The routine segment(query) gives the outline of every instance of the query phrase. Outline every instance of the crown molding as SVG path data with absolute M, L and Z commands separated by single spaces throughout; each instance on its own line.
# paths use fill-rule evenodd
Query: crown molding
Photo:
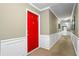
M 72 13 L 71 14 L 71 18 L 73 15 L 75 10 L 76 4 L 76 2 L 73 7 Z
M 58 20 L 59 18 L 51 8 L 49 8 L 52 13 L 57 17 Z
M 39 11 L 43 11 L 49 9 L 57 18 L 58 20 L 59 18 L 55 13 L 50 7 L 46 7 L 42 9 L 40 9 L 31 3 L 30 4 L 30 5 Z
M 30 5 L 39 11 L 41 11 L 41 9 L 40 9 L 31 3 L 28 4 Z

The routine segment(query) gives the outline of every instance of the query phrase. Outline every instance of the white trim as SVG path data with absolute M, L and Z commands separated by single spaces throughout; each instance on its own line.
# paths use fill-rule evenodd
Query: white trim
M 40 9 L 31 3 L 30 4 L 31 6 L 40 11 L 44 11 L 45 10 L 50 9 L 50 10 L 57 18 L 58 20 L 59 18 L 51 8 L 52 7 L 46 7 L 42 9 Z
M 51 8 L 49 8 L 52 13 L 57 17 L 58 20 L 59 18 Z
M 74 44 L 73 40 L 71 40 L 74 48 L 74 50 L 77 56 L 77 51 Z
M 39 48 L 40 46 L 40 14 L 39 16 L 38 22 L 39 24 L 38 23 L 39 28 L 38 30 L 39 32 Z
M 50 7 L 46 7 L 42 9 L 39 10 L 43 11 L 49 9 L 50 9 Z
M 50 9 L 53 14 L 58 18 L 56 19 L 60 19 L 51 8 L 51 7 L 48 6 L 44 8 L 40 9 L 31 3 L 29 3 L 31 6 L 40 11 L 44 11 L 45 10 Z M 71 12 L 71 17 L 72 17 L 75 9 L 76 3 L 75 3 L 73 7 L 72 14 Z
M 17 38 L 13 38 L 1 40 L 1 43 L 5 43 L 8 42 L 6 43 L 10 42 L 21 41 L 21 39 L 25 39 L 25 37 L 21 37 Z M 15 40 L 14 41 L 14 39 L 15 39 Z M 19 40 L 18 41 L 18 39 L 19 39 Z
M 59 33 L 51 34 L 50 37 L 50 48 L 51 48 L 58 42 L 62 35 L 62 32 L 57 32 Z
M 45 49 L 49 49 L 49 48 L 50 36 L 48 35 L 40 35 L 40 47 Z
M 27 56 L 32 53 L 38 49 L 39 49 L 39 47 L 34 49 L 30 52 L 26 54 L 28 55 Z
M 40 11 L 42 11 L 40 9 L 31 3 L 28 4 L 30 5 L 36 9 Z
M 48 6 L 44 8 L 40 9 L 31 3 L 29 3 L 31 6 L 40 11 L 44 11 L 45 10 L 50 9 L 52 13 L 56 16 L 58 20 L 60 19 L 51 8 L 51 7 Z M 71 15 L 72 16 L 74 12 L 76 4 L 76 2 L 73 7 L 73 9 Z
M 48 50 L 52 47 L 58 42 L 61 37 L 63 33 L 64 32 L 59 32 L 57 33 L 56 33 L 48 35 L 40 35 L 40 43 L 41 41 L 40 47 L 43 48 L 48 49 Z
M 32 13 L 37 14 L 38 16 L 41 15 L 36 12 L 30 9 L 26 8 L 26 13 L 27 13 L 27 11 L 31 11 Z M 27 14 L 26 15 L 27 15 Z
M 30 4 L 31 6 L 40 11 L 43 11 L 49 9 L 51 7 L 47 7 L 40 9 L 31 3 Z
M 77 56 L 79 56 L 79 40 L 76 42 L 78 42 L 77 45 Z
M 71 14 L 71 18 L 73 15 L 75 10 L 76 4 L 76 2 L 73 7 L 72 13 Z
M 37 40 L 40 40 L 40 14 L 39 14 L 32 10 L 26 8 L 26 42 L 27 42 L 27 12 L 28 10 L 39 16 L 38 21 L 38 26 L 39 28 L 38 30 L 39 34 L 39 38 L 38 36 L 39 39 Z M 38 46 L 39 44 L 38 48 L 36 48 L 30 52 L 28 53 L 27 51 L 27 55 L 34 51 L 40 47 L 40 41 L 38 41 Z M 29 47 L 27 47 L 27 43 L 26 46 L 27 48 L 24 48 L 26 49 Z
M 21 37 L 17 38 L 13 38 L 9 39 L 1 40 L 1 55 L 4 56 L 13 56 L 17 55 L 18 56 L 23 55 L 24 56 L 28 53 L 24 52 L 26 51 L 25 48 L 25 37 Z
M 78 39 L 78 37 L 71 32 L 68 33 L 71 35 L 71 39 L 75 52 L 77 56 L 77 44 L 76 47 L 73 40 L 75 40 L 76 40 L 76 42 L 78 41 L 76 39 Z M 73 36 L 75 38 L 77 38 L 75 39 L 73 39 Z

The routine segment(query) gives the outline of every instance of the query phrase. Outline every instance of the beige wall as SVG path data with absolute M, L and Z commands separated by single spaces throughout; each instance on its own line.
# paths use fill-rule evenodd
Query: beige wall
M 18 3 L 19 4 L 15 3 L 10 3 L 12 4 L 0 4 L 0 38 L 1 40 L 4 39 L 12 38 L 23 37 L 25 36 L 26 26 L 25 28 L 26 22 L 25 24 L 26 18 L 26 8 L 30 9 L 38 13 L 39 13 L 39 11 L 35 9 L 31 6 L 30 5 L 25 3 L 26 4 L 22 4 Z
M 75 18 L 75 33 L 79 38 L 79 4 L 77 4 L 75 10 L 74 14 Z
M 57 32 L 57 19 L 55 15 L 48 9 L 43 11 L 42 11 L 40 15 L 41 16 L 40 23 L 40 28 L 41 26 L 40 30 L 42 31 L 40 31 L 42 35 L 46 35 L 53 34 Z
M 41 19 L 40 17 L 40 33 L 46 35 L 47 34 L 48 36 L 49 32 L 49 10 L 45 10 L 41 12 L 40 15 Z
M 53 34 L 57 32 L 57 19 L 55 15 L 49 10 L 49 27 L 50 31 L 49 29 L 51 35 L 52 34 Z

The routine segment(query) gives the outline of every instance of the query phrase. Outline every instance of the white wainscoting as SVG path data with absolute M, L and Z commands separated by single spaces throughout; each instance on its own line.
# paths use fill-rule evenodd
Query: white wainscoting
M 79 38 L 71 32 L 67 31 L 66 33 L 68 33 L 66 34 L 71 36 L 71 40 L 73 44 L 74 49 L 77 56 L 79 56 L 79 40 L 78 42 Z M 66 32 L 61 32 L 64 34 Z
M 25 37 L 21 37 L 19 38 L 15 38 L 3 40 L 1 40 L 1 56 L 23 56 L 27 55 L 26 46 L 27 46 L 26 43 L 27 45 Z M 64 32 L 63 31 L 61 32 L 49 35 L 40 35 L 40 41 L 39 39 L 40 43 L 40 47 L 42 48 L 49 49 L 52 47 L 53 47 L 53 46 L 60 38 L 63 34 Z M 79 38 L 74 35 L 73 33 L 69 32 L 68 31 L 68 35 L 71 35 L 71 39 L 74 46 L 75 51 L 78 56 L 79 56 Z
M 49 49 L 49 44 L 50 40 L 49 35 L 40 35 L 40 41 L 39 39 L 40 43 L 40 47 L 42 48 Z
M 77 56 L 79 56 L 79 39 L 78 37 L 77 46 Z
M 1 40 L 1 56 L 23 56 L 27 54 L 27 51 L 25 49 L 25 43 L 26 45 L 25 37 L 21 37 L 19 38 L 15 38 L 3 40 Z
M 1 55 L 1 39 L 0 41 L 0 57 Z
M 76 55 L 78 55 L 77 48 L 78 50 L 77 45 L 78 41 L 78 37 L 72 33 L 70 32 L 69 32 L 71 36 L 71 40 L 73 44 Z
M 41 48 L 50 49 L 60 38 L 63 32 L 59 32 L 54 34 L 48 35 L 40 35 L 40 46 Z
M 60 33 L 51 34 L 50 37 L 50 42 L 49 47 L 50 45 L 49 49 L 50 48 L 54 46 L 55 43 L 56 45 L 56 43 L 61 37 L 63 32 L 58 32 Z

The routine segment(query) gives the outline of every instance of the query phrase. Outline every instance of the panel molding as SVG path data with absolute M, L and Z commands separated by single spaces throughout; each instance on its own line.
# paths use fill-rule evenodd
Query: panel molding
M 4 56 L 23 56 L 27 55 L 27 53 L 25 49 L 26 45 L 25 47 L 26 42 L 25 41 L 25 37 L 20 37 L 18 38 L 14 38 L 3 40 L 1 40 L 1 55 Z
M 49 49 L 49 44 L 50 40 L 49 35 L 40 35 L 40 47 L 42 48 Z
M 78 44 L 77 46 L 78 40 L 79 38 L 75 35 L 73 33 L 69 32 L 71 36 L 71 40 L 75 51 L 76 55 L 78 55 L 78 46 L 77 48 Z
M 62 32 L 58 32 L 58 33 L 47 35 L 40 35 L 40 47 L 43 48 L 48 49 L 48 50 L 55 45 L 56 42 L 60 39 Z
M 1 43 L 4 44 L 10 44 L 16 42 L 23 41 L 21 40 L 26 38 L 24 37 L 20 37 L 18 38 L 13 38 L 1 40 Z
M 58 42 L 62 35 L 62 32 L 58 32 L 60 33 L 51 34 L 50 37 L 50 48 L 51 48 Z

